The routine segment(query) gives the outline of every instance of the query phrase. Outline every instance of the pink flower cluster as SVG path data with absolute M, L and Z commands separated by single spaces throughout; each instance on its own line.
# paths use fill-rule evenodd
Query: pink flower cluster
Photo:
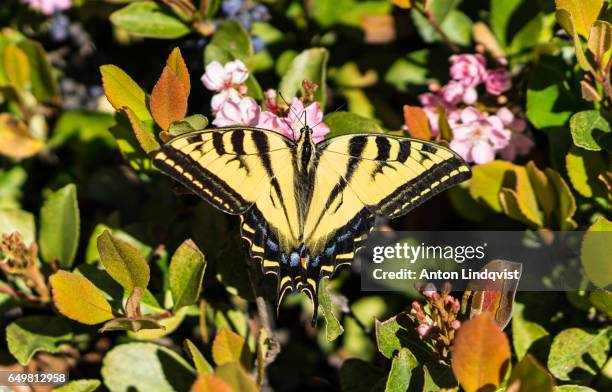
M 29 4 L 31 8 L 36 10 L 44 14 L 49 16 L 55 13 L 55 12 L 65 10 L 71 7 L 72 3 L 72 0 L 21 0 L 21 2 L 25 4 Z
M 504 105 L 497 109 L 478 104 L 480 100 L 496 98 L 496 104 L 506 103 L 507 99 L 502 95 L 512 87 L 510 75 L 506 68 L 487 69 L 485 58 L 479 54 L 463 54 L 450 56 L 450 75 L 452 80 L 443 86 L 432 84 L 429 93 L 422 94 L 419 98 L 430 123 L 434 137 L 439 131 L 439 115 L 441 108 L 445 111 L 453 136 L 450 146 L 467 161 L 482 164 L 492 161 L 498 152 L 505 160 L 513 160 L 519 155 L 528 153 L 533 146 L 532 140 L 524 134 L 526 127 L 526 121 Z M 485 94 L 480 95 L 477 88 L 483 84 Z
M 282 116 L 280 108 L 277 104 L 275 90 L 266 91 L 263 105 L 266 110 L 262 109 L 255 99 L 246 95 L 249 90 L 245 83 L 250 73 L 242 61 L 236 60 L 223 65 L 215 61 L 207 65 L 204 74 L 201 79 L 206 88 L 216 92 L 211 101 L 211 106 L 214 119 L 211 124 L 219 127 L 235 125 L 242 125 L 266 129 L 278 132 L 293 140 L 297 140 L 300 135 L 300 130 L 307 124 L 313 131 L 313 139 L 315 143 L 321 141 L 330 130 L 328 126 L 322 122 L 324 116 L 319 104 L 315 102 L 305 107 L 302 101 L 296 97 L 292 98 L 286 117 Z

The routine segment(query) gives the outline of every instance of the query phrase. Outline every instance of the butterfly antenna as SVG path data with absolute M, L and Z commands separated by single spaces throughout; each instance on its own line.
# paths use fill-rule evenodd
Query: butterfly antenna
M 297 113 L 295 111 L 283 96 L 279 89 L 278 94 L 282 100 L 287 106 L 288 108 L 298 120 L 299 120 L 303 127 L 307 127 L 306 126 L 305 122 L 302 121 L 301 116 Z M 295 140 L 296 137 L 296 131 L 292 127 L 291 131 Z M 306 113 L 304 110 L 304 115 L 305 117 Z

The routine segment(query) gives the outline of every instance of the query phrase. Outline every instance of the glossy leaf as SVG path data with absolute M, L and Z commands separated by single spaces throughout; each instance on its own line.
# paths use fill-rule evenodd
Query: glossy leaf
M 598 20 L 593 23 L 590 29 L 588 44 L 588 48 L 593 55 L 596 63 L 600 65 L 600 69 L 606 66 L 612 54 L 612 25 L 606 21 Z
M 508 391 L 517 392 L 529 392 L 533 391 L 544 392 L 553 392 L 554 385 L 554 381 L 552 377 L 545 368 L 536 361 L 531 355 L 526 355 L 514 368 L 510 378 L 508 381 Z
M 191 340 L 186 339 L 183 345 L 184 349 L 187 354 L 191 359 L 195 367 L 198 374 L 206 374 L 213 375 L 214 370 L 211 364 L 206 360 L 204 356 L 201 352 Z
M 586 39 L 588 39 L 592 24 L 597 19 L 604 2 L 601 0 L 555 0 L 557 9 L 564 9 L 568 11 L 574 20 L 575 29 L 580 35 Z
M 164 392 L 187 391 L 195 380 L 195 371 L 185 360 L 173 351 L 165 347 L 151 343 L 127 343 L 116 346 L 105 355 L 102 365 L 101 373 L 106 387 L 112 391 L 124 391 L 131 390 Z
M 524 315 L 525 311 L 525 307 L 523 304 L 517 303 L 513 312 L 512 325 L 512 341 L 515 353 L 518 359 L 522 359 L 537 342 L 548 339 L 549 333 L 540 325 L 535 322 L 527 320 Z
M 101 383 L 99 380 L 93 379 L 78 379 L 70 382 L 66 384 L 54 389 L 54 392 L 95 392 L 100 387 Z
M 125 106 L 130 108 L 142 121 L 147 121 L 152 119 L 151 115 L 147 107 L 147 97 L 143 89 L 126 73 L 118 67 L 114 65 L 104 65 L 100 67 L 105 95 L 113 107 L 118 110 Z
M 185 117 L 187 110 L 187 97 L 184 84 L 167 65 L 163 71 L 159 79 L 153 89 L 150 102 L 152 114 L 157 124 L 164 130 L 168 129 L 172 122 L 181 120 Z
M 321 107 L 325 107 L 326 99 L 326 69 L 329 56 L 329 52 L 324 48 L 312 48 L 304 51 L 297 55 L 290 64 L 288 69 L 282 78 L 279 87 L 279 93 L 289 101 L 293 98 L 305 94 L 301 83 L 306 79 L 318 85 L 318 89 L 314 92 L 314 99 L 321 104 Z
M 402 348 L 392 360 L 391 369 L 388 376 L 385 387 L 385 392 L 403 392 L 407 391 L 410 384 L 413 370 L 418 367 L 419 363 L 415 356 L 406 348 Z
M 134 317 L 120 317 L 108 321 L 100 328 L 98 332 L 101 333 L 108 331 L 132 331 L 137 332 L 141 330 L 160 329 L 165 329 L 157 320 L 150 317 L 140 316 Z
M 486 164 L 475 166 L 472 170 L 472 179 L 470 182 L 470 194 L 475 200 L 483 202 L 497 212 L 502 212 L 502 206 L 499 200 L 499 196 L 503 182 L 505 173 L 510 170 L 513 170 L 514 165 L 505 161 L 497 160 Z
M 30 83 L 30 67 L 26 53 L 19 48 L 16 44 L 11 44 L 4 49 L 4 53 L 3 64 L 5 69 L 4 71 L 10 84 L 19 90 L 25 89 Z
M 182 307 L 195 304 L 199 296 L 206 266 L 206 262 L 204 256 L 195 243 L 189 239 L 182 243 L 176 251 L 171 259 L 168 276 L 170 289 L 174 303 L 174 312 Z
M 423 109 L 419 107 L 405 105 L 403 108 L 404 122 L 406 126 L 411 137 L 423 140 L 430 140 L 432 133 L 429 121 Z
M 179 38 L 189 33 L 190 29 L 182 21 L 171 14 L 164 11 L 159 5 L 152 1 L 144 1 L 130 4 L 111 14 L 110 19 L 114 25 L 136 36 L 152 38 L 169 39 Z
M 135 137 L 143 151 L 148 154 L 159 149 L 160 145 L 155 138 L 154 134 L 150 130 L 146 129 L 142 122 L 136 115 L 129 107 L 124 107 L 119 111 L 123 112 L 128 119 L 132 127 Z
M 50 263 L 55 260 L 59 262 L 60 267 L 67 269 L 71 267 L 75 258 L 79 241 L 80 233 L 80 214 L 77 201 L 77 191 L 74 184 L 69 184 L 53 193 L 45 200 L 41 209 L 40 216 L 40 227 L 39 242 L 41 255 L 46 262 Z
M 147 286 L 149 281 L 149 267 L 146 261 L 136 248 L 124 241 L 116 238 L 107 230 L 103 234 L 98 237 L 97 244 L 101 262 L 107 273 L 125 289 L 126 293 L 131 293 L 134 287 L 139 287 L 144 290 Z
M 0 155 L 18 159 L 24 159 L 35 155 L 44 148 L 44 142 L 34 137 L 32 133 L 25 123 L 9 113 L 0 113 Z
M 331 289 L 329 286 L 329 279 L 320 279 L 319 286 L 319 302 L 325 322 L 326 339 L 329 341 L 333 341 L 341 335 L 345 330 L 335 315 L 332 300 L 332 295 Z
M 600 311 L 612 319 L 612 293 L 608 290 L 596 290 L 590 293 L 589 299 L 592 304 Z
M 586 276 L 596 285 L 601 288 L 608 288 L 612 283 L 612 254 L 610 251 L 610 232 L 612 232 L 612 222 L 603 217 L 599 217 L 588 229 L 583 238 L 581 253 L 581 260 Z
M 24 210 L 9 208 L 0 208 L 0 236 L 3 234 L 11 234 L 15 232 L 19 232 L 25 244 L 29 246 L 34 241 L 36 236 L 34 216 L 30 213 Z
M 108 320 L 114 317 L 110 305 L 100 290 L 84 277 L 76 274 L 60 270 L 50 277 L 50 281 L 53 292 L 53 296 L 54 304 L 61 313 L 67 317 L 85 324 L 97 324 Z
M 556 207 L 554 211 L 558 217 L 559 221 L 559 228 L 562 230 L 571 230 L 576 228 L 577 224 L 573 219 L 573 215 L 575 214 L 577 207 L 574 197 L 568 185 L 559 173 L 550 168 L 546 168 L 545 172 L 555 190 L 557 196 Z
M 40 351 L 51 353 L 56 353 L 61 351 L 63 347 L 70 343 L 73 334 L 71 323 L 61 317 L 44 316 L 39 315 L 37 316 L 28 316 L 20 318 L 10 324 L 6 328 L 6 338 L 9 352 L 17 359 L 20 364 L 27 365 L 35 354 Z
M 178 47 L 173 49 L 168 58 L 166 64 L 170 69 L 178 78 L 182 82 L 184 89 L 185 93 L 185 97 L 189 98 L 191 86 L 189 71 L 183 58 L 179 48 Z
M 606 172 L 606 165 L 601 153 L 597 152 L 589 151 L 573 146 L 572 146 L 566 157 L 566 165 L 568 176 L 574 189 L 583 196 L 588 198 L 597 197 L 606 197 L 607 191 L 603 183 L 598 179 L 598 175 Z
M 604 364 L 607 358 L 607 353 L 610 347 L 610 329 L 605 328 L 598 331 L 594 331 L 576 328 L 570 328 L 562 331 L 555 337 L 551 346 L 548 361 L 548 368 L 555 377 L 563 381 L 573 380 L 587 382 L 595 376 Z
M 496 324 L 490 313 L 484 313 L 463 323 L 458 331 L 451 349 L 452 355 L 452 370 L 463 388 L 468 392 L 477 391 L 483 388 L 499 387 L 509 365 L 510 355 L 510 348 L 507 337 Z
M 222 380 L 231 387 L 234 391 L 247 392 L 257 392 L 258 389 L 255 383 L 239 362 L 229 362 L 219 366 L 215 370 L 215 377 L 216 377 Z
M 353 113 L 347 112 L 339 111 L 326 115 L 324 118 L 324 123 L 330 127 L 331 131 L 326 137 L 329 138 L 341 135 L 364 132 L 373 132 L 378 133 L 383 132 L 382 128 L 375 120 L 363 117 Z
M 243 337 L 233 332 L 227 328 L 222 328 L 217 334 L 212 345 L 212 355 L 217 366 L 237 361 L 242 363 L 245 367 L 249 368 L 251 365 L 251 353 L 247 344 Z
M 598 140 L 603 134 L 611 132 L 609 121 L 598 111 L 594 110 L 588 110 L 579 112 L 573 115 L 570 120 L 570 128 L 574 144 L 579 147 L 589 150 L 596 151 L 602 150 L 598 143 Z

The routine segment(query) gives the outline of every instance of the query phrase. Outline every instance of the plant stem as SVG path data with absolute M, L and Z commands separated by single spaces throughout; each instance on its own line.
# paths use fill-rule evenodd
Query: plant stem
M 424 9 L 418 7 L 414 7 L 429 23 L 433 28 L 440 36 L 442 39 L 454 53 L 459 53 L 462 51 L 458 45 L 451 41 L 450 37 L 443 31 L 432 13 Z

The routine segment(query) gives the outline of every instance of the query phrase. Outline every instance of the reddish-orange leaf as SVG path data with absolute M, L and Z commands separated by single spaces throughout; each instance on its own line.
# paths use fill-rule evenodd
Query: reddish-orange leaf
M 478 391 L 494 391 L 500 384 L 507 371 L 510 355 L 510 349 L 508 338 L 496 324 L 492 315 L 486 312 L 464 323 L 458 331 L 451 350 L 452 356 L 452 370 L 461 385 L 467 392 Z
M 185 90 L 185 95 L 189 98 L 190 90 L 190 76 L 185 62 L 178 47 L 172 51 L 167 60 L 167 65 L 182 82 Z
M 233 392 L 233 389 L 229 385 L 219 378 L 217 377 L 205 374 L 200 374 L 197 379 L 195 383 L 191 386 L 190 392 Z
M 403 110 L 405 124 L 411 137 L 423 140 L 430 140 L 432 134 L 430 125 L 427 117 L 423 109 L 419 107 L 404 105 Z
M 150 104 L 152 115 L 158 125 L 164 130 L 168 129 L 171 123 L 175 121 L 181 120 L 185 117 L 187 110 L 187 98 L 183 84 L 170 68 L 165 66 L 161 76 L 154 87 L 151 95 Z

